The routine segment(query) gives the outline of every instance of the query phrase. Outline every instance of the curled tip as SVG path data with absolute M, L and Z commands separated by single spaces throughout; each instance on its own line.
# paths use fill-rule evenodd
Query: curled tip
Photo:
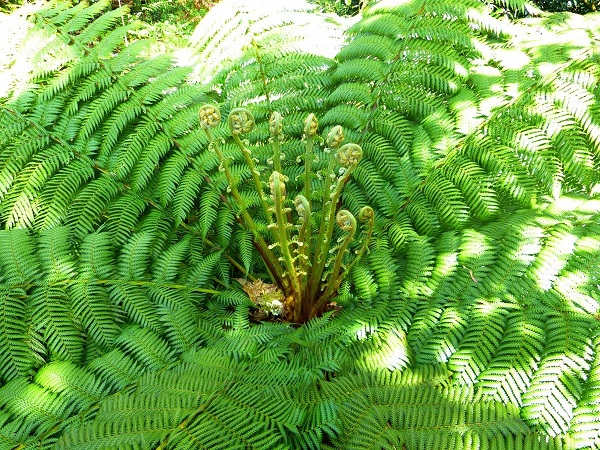
M 338 125 L 331 129 L 327 136 L 326 141 L 328 147 L 332 149 L 337 148 L 343 141 L 345 136 L 344 135 L 342 126 Z
M 205 104 L 200 108 L 199 113 L 199 118 L 200 124 L 203 129 L 210 129 L 216 127 L 220 122 L 221 118 L 221 114 L 219 110 L 215 105 Z
M 339 210 L 336 216 L 336 223 L 343 231 L 350 232 L 356 229 L 356 221 L 353 215 L 349 211 L 345 210 Z
M 234 135 L 246 134 L 252 131 L 254 127 L 255 121 L 253 116 L 249 110 L 245 108 L 234 108 L 230 113 L 228 119 L 229 126 L 232 133 Z
M 361 222 L 370 222 L 374 220 L 374 209 L 369 206 L 365 206 L 360 209 L 358 217 Z
M 301 221 L 304 221 L 307 215 L 310 214 L 310 205 L 307 199 L 302 195 L 297 195 L 294 200 L 294 205 Z
M 276 111 L 274 111 L 271 115 L 270 119 L 269 120 L 269 125 L 270 135 L 279 137 L 282 133 L 282 118 L 281 114 Z
M 338 151 L 336 155 L 337 160 L 340 165 L 344 167 L 349 167 L 358 164 L 362 156 L 362 148 L 357 144 L 349 143 L 342 146 Z
M 304 124 L 305 124 L 304 131 L 304 132 L 307 137 L 311 137 L 316 135 L 317 133 L 318 125 L 318 121 L 316 117 L 313 113 L 310 113 L 307 117 Z

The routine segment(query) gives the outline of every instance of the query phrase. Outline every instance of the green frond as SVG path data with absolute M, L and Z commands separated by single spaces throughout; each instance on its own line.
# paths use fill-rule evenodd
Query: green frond
M 0 252 L 3 256 L 0 259 L 0 276 L 3 282 L 9 286 L 25 285 L 28 283 L 38 280 L 41 274 L 39 264 L 35 254 L 36 250 L 36 243 L 34 237 L 25 229 L 21 229 L 13 231 L 0 230 Z
M 599 406 L 600 392 L 597 379 L 598 363 L 598 337 L 594 335 L 593 342 L 593 358 L 587 380 L 578 405 L 573 411 L 573 416 L 570 424 L 569 434 L 578 442 L 581 447 L 587 446 L 592 447 L 597 446 L 600 439 L 600 433 L 598 430 L 598 420 L 597 413 Z
M 180 268 L 188 254 L 190 242 L 189 236 L 178 242 L 173 244 L 164 252 L 163 256 L 160 260 L 153 264 L 153 281 L 157 282 L 157 283 L 173 281 L 179 274 Z
M 80 328 L 74 319 L 67 291 L 62 287 L 50 284 L 37 286 L 31 293 L 30 301 L 31 305 L 31 321 L 36 324 L 34 331 L 42 336 L 47 346 L 51 357 L 62 360 L 80 362 L 83 355 L 83 336 Z
M 0 302 L 2 309 L 2 314 L 0 317 L 0 332 L 2 335 L 0 347 L 0 377 L 4 380 L 9 380 L 28 377 L 36 362 L 36 355 L 27 344 L 28 336 L 28 324 L 27 317 L 23 314 L 26 309 L 26 295 L 24 291 L 20 289 L 12 289 L 0 283 Z
M 109 387 L 111 391 L 121 389 L 135 382 L 146 370 L 142 363 L 137 361 L 132 357 L 120 350 L 115 348 L 101 357 L 95 359 L 88 364 L 87 368 L 94 373 L 99 381 L 104 383 Z
M 497 401 L 508 402 L 522 406 L 522 395 L 531 383 L 531 378 L 537 367 L 544 344 L 545 334 L 543 321 L 531 314 L 518 310 L 511 313 L 507 320 L 505 334 L 498 348 L 497 353 L 488 364 L 484 371 L 478 375 L 478 384 L 486 397 L 492 398 Z
M 544 430 L 550 435 L 556 435 L 567 431 L 573 415 L 573 411 L 582 394 L 585 381 L 585 373 L 589 370 L 591 335 L 590 330 L 592 326 L 588 317 L 571 314 L 566 314 L 562 316 L 550 317 L 545 324 L 546 340 L 539 366 L 522 398 L 524 416 L 529 423 Z M 544 396 L 544 401 L 540 402 L 540 396 Z M 570 357 L 564 358 L 565 353 Z
M 147 202 L 137 192 L 129 191 L 108 204 L 106 211 L 106 231 L 109 232 L 113 240 L 118 244 L 123 244 L 129 239 L 135 228 L 142 214 L 147 206 Z
M 442 171 L 443 175 L 452 183 L 459 188 L 464 198 L 465 202 L 469 207 L 469 214 L 478 219 L 486 221 L 493 217 L 499 209 L 497 195 L 491 185 L 485 173 L 480 166 L 470 161 L 458 157 L 452 160 L 452 164 L 444 164 Z
M 13 414 L 22 415 L 27 418 L 26 424 L 17 424 L 25 428 L 22 434 L 16 438 L 26 440 L 28 431 L 29 433 L 34 426 L 40 434 L 47 432 L 54 426 L 62 420 L 67 418 L 73 408 L 72 402 L 64 396 L 59 395 L 23 379 L 18 379 L 10 382 L 4 385 L 0 389 L 0 403 L 3 407 L 3 409 Z
M 492 301 L 478 304 L 473 307 L 473 317 L 466 318 L 469 324 L 457 350 L 449 360 L 449 369 L 453 371 L 456 377 L 468 385 L 473 384 L 481 372 L 486 368 L 503 336 L 507 318 L 507 311 Z M 475 314 L 475 312 L 482 313 L 484 314 Z
M 343 448 L 388 448 L 395 445 L 410 448 L 478 448 L 480 441 L 486 441 L 496 435 L 508 435 L 524 433 L 527 428 L 518 415 L 518 410 L 511 405 L 503 405 L 499 403 L 477 401 L 476 395 L 467 388 L 441 388 L 417 383 L 377 380 L 378 387 L 374 388 L 367 385 L 360 388 L 353 383 L 346 387 L 346 400 L 343 408 L 340 412 L 344 425 L 344 437 L 340 443 Z M 439 429 L 435 426 L 441 418 L 443 425 Z M 442 420 L 439 413 L 440 409 L 444 411 Z M 359 395 L 362 390 L 365 395 Z
M 407 200 L 404 206 L 406 214 L 410 217 L 415 229 L 419 234 L 428 235 L 432 235 L 440 229 L 440 223 L 434 207 L 428 200 L 423 193 L 419 191 L 415 191 Z
M 221 204 L 221 205 L 217 214 L 217 218 L 215 223 L 216 227 L 216 234 L 217 244 L 222 248 L 226 248 L 231 240 L 233 232 L 235 216 L 228 205 Z
M 124 280 L 141 280 L 150 262 L 151 252 L 151 247 L 155 238 L 154 234 L 148 231 L 144 231 L 133 234 L 128 241 L 122 248 L 122 255 L 118 269 L 119 276 Z
M 417 356 L 419 364 L 433 364 L 441 362 L 447 362 L 450 357 L 455 355 L 464 339 L 467 328 L 469 313 L 468 309 L 455 305 L 446 307 L 433 326 L 430 334 L 420 339 L 425 339 L 419 345 Z
M 77 238 L 81 238 L 93 230 L 95 225 L 99 222 L 100 216 L 110 201 L 115 198 L 122 188 L 110 177 L 106 175 L 91 181 L 80 191 L 77 194 L 70 205 L 68 213 L 65 220 L 67 225 L 70 227 Z
M 251 233 L 245 230 L 238 230 L 235 234 L 235 239 L 240 257 L 246 271 L 249 272 L 252 266 L 253 258 L 253 250 L 252 237 Z
M 369 269 L 364 264 L 357 264 L 353 269 L 350 275 L 352 278 L 354 288 L 357 292 L 358 296 L 366 301 L 371 300 L 376 295 L 378 288 L 373 275 Z
M 40 233 L 38 240 L 38 254 L 39 260 L 44 270 L 46 277 L 49 282 L 55 282 L 73 278 L 76 272 L 75 263 L 75 259 L 71 249 L 72 245 L 72 237 L 70 231 L 67 227 L 56 227 Z
M 188 283 L 192 286 L 200 287 L 205 285 L 205 284 L 214 271 L 221 256 L 221 251 L 214 251 L 207 255 L 190 268 L 188 278 Z
M 39 196 L 39 192 L 49 179 L 55 173 L 61 168 L 69 164 L 72 159 L 72 153 L 69 151 L 59 146 L 51 146 L 46 151 L 42 151 L 30 161 L 28 165 L 23 168 L 19 175 L 15 177 L 11 191 L 3 200 L 2 210 L 6 213 L 6 222 L 8 227 L 12 227 L 16 225 L 25 226 L 29 226 L 33 224 L 34 217 L 39 211 L 37 205 Z M 18 193 L 17 197 L 14 196 Z
M 115 282 L 109 289 L 109 296 L 112 302 L 123 310 L 131 322 L 156 330 L 162 329 L 159 317 L 156 310 L 156 306 L 149 298 L 144 288 L 133 284 Z
M 105 387 L 103 383 L 86 370 L 78 367 L 72 363 L 64 361 L 56 361 L 48 364 L 41 368 L 36 374 L 34 382 L 40 386 L 56 394 L 64 393 L 74 407 L 75 411 L 84 411 L 105 396 Z
M 39 207 L 39 215 L 36 221 L 41 229 L 49 228 L 62 223 L 73 200 L 76 194 L 83 185 L 94 177 L 95 173 L 91 162 L 80 159 L 75 159 L 63 168 L 58 171 L 45 185 L 40 194 Z
M 148 328 L 143 328 L 136 325 L 130 325 L 124 329 L 115 341 L 115 346 L 127 354 L 131 356 L 139 363 L 151 370 L 156 370 L 165 367 L 174 362 L 175 358 L 174 352 L 163 338 Z
M 188 302 L 171 309 L 165 306 L 161 308 L 161 318 L 164 328 L 164 334 L 170 345 L 176 352 L 183 352 L 195 347 L 201 339 L 198 333 L 198 328 L 199 314 L 195 305 Z
M 477 140 L 473 139 L 466 142 L 463 148 L 465 157 L 473 161 L 483 168 L 491 177 L 495 185 L 501 191 L 514 198 L 521 205 L 525 207 L 531 206 L 532 199 L 534 199 L 536 193 L 534 181 L 522 166 L 520 161 L 512 148 L 502 145 L 496 145 L 490 137 L 484 137 L 483 139 Z
M 105 279 L 113 277 L 115 273 L 115 269 L 110 263 L 114 256 L 114 250 L 109 233 L 97 233 L 86 236 L 81 243 L 79 250 L 79 272 L 82 278 L 86 277 L 100 279 Z
M 72 313 L 76 321 L 80 323 L 83 330 L 101 349 L 110 349 L 114 342 L 120 331 L 119 323 L 120 319 L 119 311 L 111 301 L 108 291 L 104 286 L 87 281 L 73 283 L 69 290 L 70 297 L 77 300 L 72 302 Z

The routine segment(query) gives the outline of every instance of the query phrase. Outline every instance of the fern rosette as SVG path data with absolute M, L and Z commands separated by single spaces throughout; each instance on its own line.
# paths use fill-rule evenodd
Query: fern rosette
M 204 17 L 190 46 L 194 68 L 163 54 L 153 58 L 153 43 L 138 38 L 150 30 L 126 20 L 127 8 L 112 9 L 108 0 L 26 6 L 9 13 L 0 6 L 0 29 L 12 35 L 0 49 L 0 415 L 0 449 L 74 450 L 95 448 L 260 449 L 595 450 L 600 447 L 600 265 L 600 90 L 599 23 L 596 15 L 542 14 L 520 0 L 375 0 L 352 21 L 314 12 L 304 0 L 277 2 L 223 0 Z

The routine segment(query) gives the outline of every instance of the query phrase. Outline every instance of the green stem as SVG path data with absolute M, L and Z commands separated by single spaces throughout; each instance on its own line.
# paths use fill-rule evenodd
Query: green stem
M 363 229 L 365 233 L 365 237 L 363 239 L 361 247 L 356 253 L 356 255 L 352 261 L 347 268 L 346 271 L 349 274 L 352 269 L 362 257 L 367 249 L 371 239 L 373 231 L 374 225 L 374 212 L 372 208 L 368 206 L 361 208 L 359 215 L 359 221 L 364 222 Z
M 273 157 L 273 161 L 275 172 L 283 173 L 281 165 L 281 150 L 279 137 L 282 130 L 282 119 L 280 114 L 276 111 L 272 113 L 270 124 L 270 130 L 272 139 Z
M 286 211 L 284 207 L 285 195 L 285 185 L 282 178 L 284 176 L 274 170 L 270 180 L 276 219 L 276 223 L 269 226 L 274 229 L 276 245 L 280 248 L 282 258 L 287 270 L 287 278 L 291 281 L 292 292 L 286 292 L 286 294 L 290 294 L 294 297 L 293 314 L 294 321 L 298 320 L 300 314 L 301 306 L 300 296 L 301 292 L 300 285 L 293 257 L 290 250 L 290 240 L 288 228 L 292 225 L 287 222 Z
M 299 267 L 298 271 L 301 278 L 302 289 L 306 289 L 308 270 L 311 264 L 310 260 L 311 254 L 311 221 L 312 214 L 309 201 L 303 195 L 298 195 L 294 202 L 298 213 L 299 219 L 301 223 L 297 239 L 297 252 L 299 260 Z
M 322 193 L 323 197 L 323 206 L 322 204 L 319 232 L 315 242 L 314 257 L 314 261 L 310 275 L 307 281 L 305 290 L 307 298 L 314 298 L 319 287 L 322 269 L 323 265 L 320 264 L 321 256 L 329 250 L 329 244 L 326 240 L 327 226 L 327 221 L 329 217 L 329 210 L 333 207 L 330 200 L 330 193 L 332 182 L 332 176 L 334 176 L 335 160 L 331 154 L 325 176 L 324 185 Z
M 307 136 L 305 146 L 305 162 L 304 185 L 304 195 L 310 202 L 312 199 L 312 163 L 314 156 L 313 152 L 314 140 L 314 136 Z
M 262 184 L 259 177 L 260 173 L 255 167 L 255 165 L 251 155 L 251 151 L 246 147 L 237 134 L 234 134 L 233 137 L 234 141 L 241 150 L 244 158 L 247 164 L 250 169 L 252 177 L 256 190 L 259 195 L 264 216 L 267 222 L 271 222 L 271 214 L 267 203 Z
M 280 265 L 277 258 L 259 232 L 252 218 L 246 208 L 239 192 L 236 187 L 234 178 L 217 143 L 213 138 L 208 128 L 203 128 L 207 135 L 224 170 L 226 178 L 230 186 L 232 195 L 240 210 L 245 225 L 249 228 L 253 235 L 255 243 L 259 247 L 265 261 L 270 270 L 271 274 L 275 279 L 278 285 L 284 284 L 282 279 L 283 269 Z
M 327 287 L 324 293 L 315 304 L 313 309 L 317 312 L 324 306 L 337 290 L 341 282 L 340 270 L 341 270 L 343 263 L 343 259 L 347 251 L 348 245 L 353 241 L 357 226 L 356 225 L 356 221 L 352 214 L 346 210 L 340 210 L 336 216 L 336 222 L 342 229 L 348 233 L 342 240 L 342 244 L 338 249 L 336 257 L 334 261 L 334 265 L 327 283 Z
M 327 258 L 327 254 L 330 247 L 333 233 L 336 212 L 335 209 L 344 186 L 357 164 L 350 165 L 337 183 L 334 192 L 331 194 L 330 199 L 326 204 L 321 221 L 321 229 L 318 237 L 317 248 L 315 254 L 315 263 L 312 270 L 309 284 L 310 289 L 309 294 L 311 299 L 317 296 L 323 271 Z

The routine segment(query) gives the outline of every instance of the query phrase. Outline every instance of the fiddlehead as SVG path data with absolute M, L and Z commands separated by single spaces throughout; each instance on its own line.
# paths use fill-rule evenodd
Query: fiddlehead
M 230 113 L 228 119 L 228 123 L 233 136 L 235 137 L 241 134 L 247 134 L 251 132 L 254 128 L 255 122 L 254 118 L 250 111 L 245 108 L 234 108 Z
M 199 111 L 199 118 L 200 124 L 203 129 L 212 129 L 216 127 L 220 123 L 221 119 L 221 114 L 219 109 L 212 105 L 208 104 L 202 106 Z

